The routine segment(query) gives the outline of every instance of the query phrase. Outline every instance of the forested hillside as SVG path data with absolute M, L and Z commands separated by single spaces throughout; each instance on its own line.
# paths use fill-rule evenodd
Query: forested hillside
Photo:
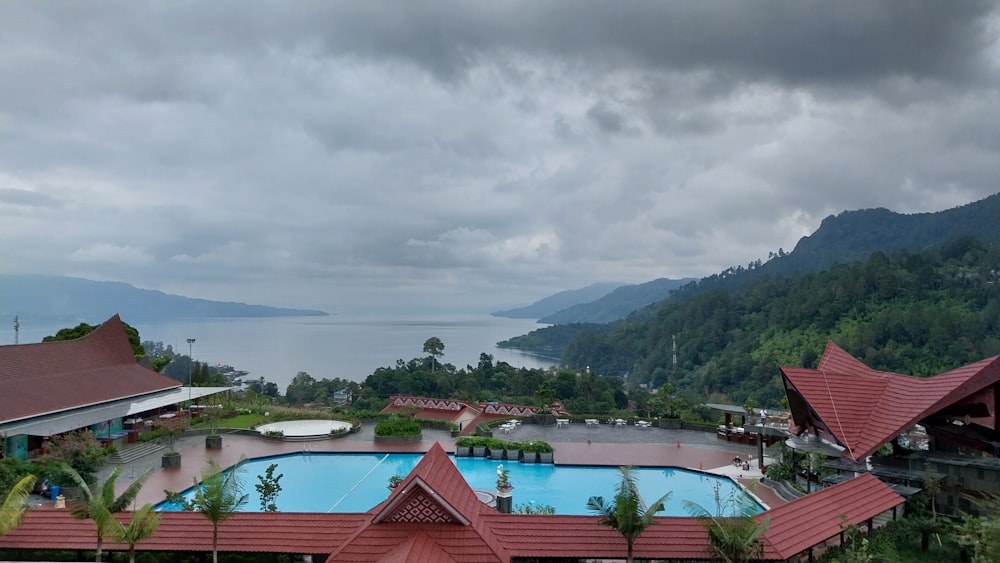
M 776 404 L 782 396 L 778 365 L 813 367 L 829 339 L 877 369 L 927 376 L 1000 353 L 1000 244 L 982 243 L 967 236 L 948 243 L 941 250 L 922 253 L 897 252 L 890 256 L 877 252 L 860 264 L 836 266 L 824 272 L 787 277 L 773 276 L 760 279 L 735 292 L 712 290 L 677 304 L 665 302 L 649 307 L 606 331 L 582 331 L 562 352 L 563 365 L 578 368 L 588 366 L 605 376 L 629 373 L 631 381 L 670 383 L 679 391 L 692 391 L 702 396 L 725 395 L 737 404 L 752 396 L 758 404 Z M 671 370 L 671 339 L 675 335 L 678 347 L 678 371 Z

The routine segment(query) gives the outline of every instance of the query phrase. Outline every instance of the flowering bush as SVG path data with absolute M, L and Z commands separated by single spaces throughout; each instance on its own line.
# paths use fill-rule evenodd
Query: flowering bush
M 92 432 L 88 430 L 80 430 L 49 438 L 43 444 L 43 449 L 49 452 L 39 461 L 43 463 L 64 462 L 74 469 L 89 483 L 96 481 L 96 473 L 104 463 L 108 455 L 107 449 L 102 447 Z M 57 483 L 67 485 L 70 483 Z
M 504 492 L 508 492 L 514 488 L 509 479 L 509 470 L 503 469 L 503 465 L 499 465 L 497 469 L 497 480 L 496 487 L 498 491 Z

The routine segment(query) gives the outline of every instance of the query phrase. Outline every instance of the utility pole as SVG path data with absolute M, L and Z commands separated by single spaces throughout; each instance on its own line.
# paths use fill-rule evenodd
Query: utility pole
M 192 418 L 192 390 L 191 388 L 193 384 L 193 372 L 194 362 L 192 348 L 193 350 L 193 345 L 197 340 L 194 338 L 189 338 L 185 341 L 189 344 L 189 359 L 190 363 L 189 372 L 189 379 L 188 384 L 189 390 L 188 413 L 189 425 Z
M 14 319 L 15 340 L 14 344 L 17 345 L 19 342 L 19 317 L 16 315 Z

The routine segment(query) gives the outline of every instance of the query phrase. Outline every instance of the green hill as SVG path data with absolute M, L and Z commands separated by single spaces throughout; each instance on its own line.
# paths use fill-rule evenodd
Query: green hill
M 594 301 L 574 305 L 539 319 L 539 323 L 550 324 L 593 323 L 608 323 L 624 318 L 634 311 L 666 298 L 675 290 L 693 280 L 689 278 L 677 280 L 662 278 L 649 282 L 618 287 L 606 295 Z
M 754 281 L 735 292 L 718 289 L 698 294 L 680 303 L 664 302 L 646 309 L 604 331 L 582 331 L 562 350 L 563 365 L 579 368 L 586 365 L 605 375 L 629 374 L 636 381 L 673 384 L 675 388 L 703 395 L 723 394 L 738 404 L 752 395 L 758 404 L 775 404 L 782 396 L 778 365 L 813 367 L 829 339 L 874 368 L 921 376 L 931 375 L 1000 353 L 1000 245 L 962 237 L 934 251 L 916 254 L 900 251 L 888 256 L 877 251 L 862 263 L 838 265 L 826 271 L 789 277 L 773 276 Z M 675 335 L 678 347 L 678 370 L 671 370 L 671 341 Z

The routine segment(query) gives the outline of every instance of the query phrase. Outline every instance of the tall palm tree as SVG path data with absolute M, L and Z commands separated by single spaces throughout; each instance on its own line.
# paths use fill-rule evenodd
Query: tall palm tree
M 209 459 L 202 475 L 202 481 L 200 486 L 195 479 L 195 494 L 189 505 L 191 509 L 201 513 L 212 522 L 213 528 L 212 540 L 213 556 L 213 563 L 217 563 L 217 540 L 219 523 L 230 517 L 248 501 L 248 495 L 243 493 L 243 485 L 236 470 L 228 471 L 223 471 L 213 459 Z
M 121 495 L 115 497 L 115 489 L 116 481 L 122 470 L 121 466 L 116 467 L 103 485 L 94 484 L 90 485 L 82 478 L 78 472 L 67 465 L 65 470 L 82 492 L 84 497 L 82 501 L 73 501 L 69 506 L 71 514 L 76 519 L 92 519 L 96 525 L 97 543 L 95 561 L 100 562 L 102 558 L 103 543 L 104 537 L 113 531 L 117 522 L 113 515 L 127 509 L 134 501 L 143 486 L 152 473 L 152 469 L 148 470 L 131 483 Z
M 701 519 L 708 533 L 710 554 L 724 563 L 749 563 L 758 559 L 763 552 L 762 537 L 769 527 L 770 522 L 768 516 L 758 522 L 755 516 L 755 506 L 742 501 L 742 497 L 733 494 L 727 499 L 720 498 L 720 488 L 717 484 L 715 490 L 716 513 L 714 515 L 696 503 L 689 501 L 684 502 L 685 509 L 691 514 Z
M 27 475 L 18 481 L 7 494 L 0 508 L 0 535 L 3 535 L 13 530 L 20 522 L 23 515 L 27 508 L 26 501 L 34 486 L 36 479 L 34 475 Z
M 129 546 L 128 550 L 130 563 L 135 563 L 135 545 L 140 541 L 150 537 L 155 533 L 160 521 L 160 514 L 154 511 L 152 504 L 147 503 L 132 513 L 128 524 L 124 524 L 117 519 L 113 519 L 111 536 L 115 541 L 126 542 Z
M 637 478 L 632 471 L 633 467 L 619 467 L 622 477 L 613 500 L 608 503 L 602 496 L 591 496 L 587 502 L 587 508 L 601 516 L 599 523 L 613 528 L 621 534 L 627 543 L 627 562 L 631 563 L 633 559 L 633 548 L 635 542 L 645 529 L 654 523 L 653 518 L 656 512 L 663 510 L 664 502 L 669 498 L 670 493 L 665 494 L 647 507 L 640 496 L 637 484 Z

